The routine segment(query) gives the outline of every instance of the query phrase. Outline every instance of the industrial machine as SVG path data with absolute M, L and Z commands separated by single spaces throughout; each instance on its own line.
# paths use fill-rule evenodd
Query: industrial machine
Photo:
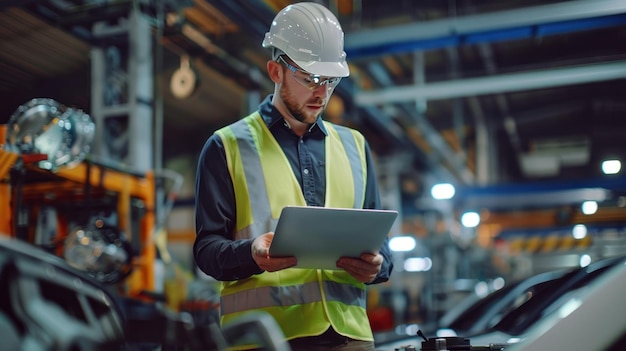
M 158 244 L 157 235 L 164 224 L 162 218 L 156 216 L 156 181 L 161 177 L 168 177 L 171 173 L 156 174 L 152 171 L 134 172 L 124 167 L 95 160 L 89 153 L 95 126 L 90 116 L 80 110 L 68 107 L 52 99 L 36 98 L 20 106 L 11 117 L 7 125 L 0 126 L 0 295 L 4 297 L 0 303 L 0 349 L 22 350 L 158 350 L 166 348 L 180 348 L 188 350 L 225 350 L 243 338 L 270 350 L 290 351 L 280 329 L 269 315 L 251 314 L 228 326 L 220 327 L 216 315 L 200 318 L 187 311 L 177 311 L 169 307 L 163 294 L 155 293 L 155 264 Z M 169 195 L 163 208 L 172 204 Z

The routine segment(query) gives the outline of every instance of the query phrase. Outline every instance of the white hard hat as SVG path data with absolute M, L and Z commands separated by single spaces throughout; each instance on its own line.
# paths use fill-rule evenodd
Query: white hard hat
M 301 2 L 287 6 L 278 13 L 272 22 L 269 32 L 265 34 L 262 46 L 266 48 L 275 48 L 281 50 L 295 63 L 303 69 L 310 73 L 322 76 L 335 77 L 349 77 L 349 68 L 346 61 L 346 54 L 343 48 L 344 44 L 344 35 L 340 23 L 332 12 L 321 4 L 306 2 Z

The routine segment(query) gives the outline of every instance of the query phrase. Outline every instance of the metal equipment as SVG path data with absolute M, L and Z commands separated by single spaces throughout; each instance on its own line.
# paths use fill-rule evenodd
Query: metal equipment
M 46 158 L 37 163 L 40 168 L 50 170 L 56 170 L 61 167 L 73 167 L 79 164 L 85 157 L 89 153 L 95 132 L 95 126 L 90 116 L 81 110 L 68 107 L 52 99 L 46 98 L 35 98 L 20 106 L 10 118 L 7 129 L 5 149 L 22 154 L 44 154 Z
M 0 233 L 0 297 L 0 337 L 2 350 L 71 351 L 149 350 L 182 349 L 193 351 L 224 351 L 241 339 L 253 340 L 266 350 L 291 351 L 275 321 L 267 314 L 249 314 L 221 329 L 216 321 L 199 323 L 188 313 L 176 313 L 164 308 L 160 304 L 122 296 L 83 272 L 75 269 L 59 257 L 44 251 L 40 248 Z

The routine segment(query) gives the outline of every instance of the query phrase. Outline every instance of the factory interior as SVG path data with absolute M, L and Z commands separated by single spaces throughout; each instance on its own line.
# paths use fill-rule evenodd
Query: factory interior
M 276 334 L 272 322 L 263 315 L 223 330 L 215 330 L 220 307 L 219 282 L 197 269 L 193 258 L 196 167 L 202 146 L 213 132 L 253 112 L 274 87 L 265 70 L 272 53 L 260 45 L 278 11 L 297 0 L 3 0 L 0 5 L 0 288 L 5 299 L 0 304 L 0 338 L 23 350 L 225 350 L 239 338 L 251 333 L 269 340 Z M 446 318 L 473 296 L 473 302 L 517 282 L 552 272 L 579 269 L 626 256 L 626 117 L 626 0 L 315 0 L 335 14 L 342 27 L 350 73 L 335 89 L 321 118 L 360 131 L 372 148 L 382 207 L 399 213 L 388 234 L 395 267 L 389 282 L 368 286 L 367 310 L 378 350 L 431 350 L 425 344 L 446 326 Z M 476 336 L 466 350 L 521 350 L 528 334 L 518 326 L 502 340 L 481 330 L 461 329 L 448 338 Z M 619 350 L 626 342 L 626 322 L 614 319 L 621 329 L 594 350 Z

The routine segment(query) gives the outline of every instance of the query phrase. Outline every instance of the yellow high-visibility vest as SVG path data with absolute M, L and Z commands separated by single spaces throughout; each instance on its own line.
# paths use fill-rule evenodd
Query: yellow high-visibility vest
M 318 335 L 324 332 L 330 325 L 341 334 L 355 339 L 372 341 L 373 337 L 366 313 L 366 287 L 343 270 L 324 270 L 291 268 L 276 272 L 267 272 L 236 281 L 221 282 L 221 323 L 226 324 L 254 309 L 268 312 L 276 321 L 287 339 Z M 289 205 L 306 206 L 301 189 L 287 158 L 257 111 L 239 121 L 216 132 L 223 142 L 229 171 L 233 182 L 236 201 L 236 227 L 234 235 L 236 239 L 252 238 L 274 230 L 282 208 Z M 365 140 L 359 132 L 348 128 L 323 122 L 328 132 L 325 143 L 326 189 L 325 207 L 362 208 L 364 201 L 366 174 Z

